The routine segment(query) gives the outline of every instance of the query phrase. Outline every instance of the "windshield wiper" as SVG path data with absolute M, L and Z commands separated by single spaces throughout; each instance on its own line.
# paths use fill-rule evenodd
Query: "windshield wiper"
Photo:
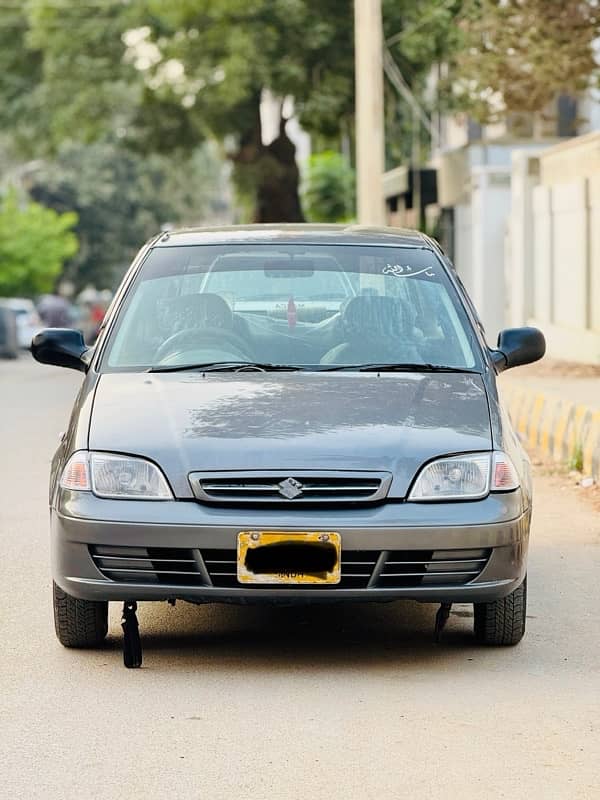
M 367 372 L 372 371 L 381 372 L 385 371 L 412 372 L 435 372 L 458 373 L 473 373 L 478 371 L 466 368 L 460 368 L 444 365 L 439 365 L 427 363 L 374 363 L 372 364 L 363 364 L 356 367 L 359 371 L 363 371 Z
M 425 363 L 416 363 L 405 362 L 401 363 L 371 363 L 348 365 L 342 365 L 320 366 L 321 371 L 345 371 L 383 372 L 387 371 L 392 372 L 435 372 L 458 373 L 477 373 L 477 370 Z
M 302 367 L 290 365 L 257 362 L 239 361 L 225 361 L 221 362 L 194 363 L 179 365 L 157 365 L 145 370 L 148 372 L 167 372 L 190 371 L 236 371 L 253 370 L 266 372 L 271 371 L 296 371 L 302 369 Z

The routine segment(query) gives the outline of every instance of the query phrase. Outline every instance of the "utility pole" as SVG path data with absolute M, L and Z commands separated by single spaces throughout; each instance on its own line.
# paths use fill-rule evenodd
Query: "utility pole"
M 383 193 L 384 149 L 383 68 L 383 50 L 381 0 L 354 0 L 355 51 L 356 115 L 357 211 L 359 223 L 367 225 L 384 225 L 386 221 L 385 204 Z

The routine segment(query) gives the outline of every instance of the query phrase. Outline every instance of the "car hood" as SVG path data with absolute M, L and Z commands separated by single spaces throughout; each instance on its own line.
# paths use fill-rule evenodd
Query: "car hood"
M 187 475 L 194 470 L 363 470 L 389 471 L 393 476 L 390 496 L 403 498 L 420 466 L 434 457 L 459 452 L 490 450 L 492 445 L 488 404 L 483 382 L 479 374 L 445 373 L 270 373 L 110 373 L 101 375 L 96 389 L 89 435 L 89 449 L 139 454 L 161 465 L 177 497 L 193 497 Z

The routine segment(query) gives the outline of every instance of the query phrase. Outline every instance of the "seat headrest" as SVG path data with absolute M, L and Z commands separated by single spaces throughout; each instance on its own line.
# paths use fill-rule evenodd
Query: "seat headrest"
M 400 336 L 406 333 L 409 323 L 403 304 L 395 298 L 385 296 L 361 295 L 353 298 L 349 301 L 343 313 L 343 319 L 346 330 L 351 334 L 385 336 Z
M 172 299 L 170 303 L 175 315 L 181 318 L 179 322 L 184 323 L 183 327 L 214 327 L 219 328 L 231 326 L 232 313 L 228 304 L 221 296 L 215 293 L 192 293 Z

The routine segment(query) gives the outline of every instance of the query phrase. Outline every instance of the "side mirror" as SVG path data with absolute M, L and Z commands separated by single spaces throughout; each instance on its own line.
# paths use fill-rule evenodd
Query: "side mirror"
M 63 328 L 48 328 L 41 331 L 34 336 L 31 346 L 32 355 L 38 362 L 84 371 L 88 370 L 89 362 L 89 350 L 84 341 L 82 333 L 78 330 Z
M 506 329 L 501 331 L 498 337 L 497 349 L 491 351 L 491 358 L 498 372 L 517 366 L 532 363 L 542 358 L 545 354 L 546 346 L 544 335 L 540 330 L 532 327 Z

